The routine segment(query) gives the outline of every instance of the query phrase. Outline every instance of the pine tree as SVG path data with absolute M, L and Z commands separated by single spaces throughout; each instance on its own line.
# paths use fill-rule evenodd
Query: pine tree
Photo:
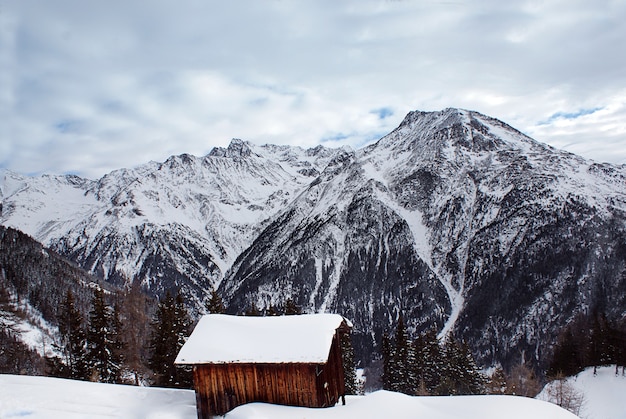
M 252 302 L 248 308 L 244 313 L 245 316 L 261 316 L 262 314 L 258 308 L 255 302 Z
M 68 289 L 64 300 L 61 305 L 60 314 L 58 320 L 61 343 L 57 348 L 62 354 L 62 360 L 50 359 L 49 364 L 52 368 L 51 375 L 74 379 L 84 380 L 88 379 L 89 371 L 87 360 L 86 345 L 86 335 L 83 324 L 83 314 L 75 307 L 75 299 L 72 291 Z
M 427 346 L 426 333 L 422 333 L 413 341 L 412 346 L 413 360 L 411 364 L 411 371 L 415 386 L 415 395 L 429 395 L 430 393 L 427 388 L 426 384 L 427 376 L 428 376 L 427 369 L 429 361 L 428 357 Z
M 224 304 L 222 299 L 216 290 L 212 289 L 210 294 L 211 294 L 209 299 L 206 303 L 205 307 L 208 314 L 221 314 L 226 312 L 226 308 Z
M 190 388 L 192 379 L 190 371 L 183 368 L 177 368 L 174 362 L 179 351 L 189 334 L 190 320 L 181 295 L 179 293 L 174 299 L 168 291 L 165 298 L 158 306 L 152 326 L 153 330 L 150 342 L 151 356 L 148 364 L 155 374 L 155 385 L 167 387 Z
M 555 377 L 561 375 L 571 375 L 580 371 L 582 367 L 581 363 L 579 361 L 580 356 L 579 352 L 579 348 L 575 341 L 572 328 L 569 325 L 560 335 L 551 360 L 547 373 L 548 377 Z
M 391 387 L 393 391 L 401 392 L 407 394 L 413 394 L 414 390 L 414 384 L 411 380 L 411 375 L 410 371 L 413 369 L 411 363 L 412 355 L 412 351 L 402 315 L 400 314 L 396 328 L 395 340 L 393 344 L 395 347 L 393 351 L 391 368 L 392 382 Z
M 176 355 L 184 344 L 190 333 L 191 325 L 191 320 L 185 306 L 183 298 L 181 294 L 177 294 L 174 303 L 174 319 L 173 328 L 176 335 Z
M 178 353 L 186 341 L 191 332 L 191 320 L 188 312 L 185 306 L 183 297 L 179 292 L 175 298 L 174 313 L 174 331 L 176 335 L 176 346 L 173 352 L 172 364 L 173 364 Z M 192 388 L 193 384 L 193 377 L 191 367 L 187 366 L 175 366 L 174 369 L 175 377 L 173 381 L 173 386 L 179 388 Z
M 444 367 L 441 373 L 441 379 L 440 384 L 437 390 L 437 395 L 450 395 L 461 394 L 458 390 L 458 382 L 461 378 L 460 375 L 462 374 L 461 367 L 459 364 L 461 355 L 460 354 L 460 349 L 457 344 L 452 335 L 448 335 L 443 346 L 443 351 Z
M 382 361 L 383 365 L 383 370 L 381 379 L 383 388 L 385 390 L 392 390 L 392 384 L 393 380 L 392 373 L 392 366 L 393 360 L 392 345 L 388 335 L 385 332 L 382 337 L 381 348 Z
M 298 315 L 302 313 L 302 309 L 298 306 L 292 298 L 288 298 L 285 303 L 284 314 L 287 315 Z
M 467 345 L 459 342 L 451 335 L 447 336 L 444 346 L 444 366 L 443 376 L 438 391 L 439 395 L 483 394 L 486 381 L 476 365 Z
M 280 314 L 279 310 L 274 305 L 270 303 L 270 304 L 266 310 L 265 309 L 266 316 L 279 316 Z
M 464 342 L 456 342 L 458 349 L 457 348 L 458 358 L 456 362 L 459 373 L 457 384 L 457 394 L 471 394 L 476 395 L 485 393 L 485 386 L 487 381 L 485 377 L 480 371 L 472 355 L 468 345 Z
M 598 311 L 591 316 L 580 315 L 573 320 L 559 336 L 547 373 L 548 377 L 555 377 L 559 375 L 569 376 L 574 375 L 587 367 L 593 366 L 595 371 L 595 367 L 602 365 L 617 364 L 624 364 L 624 356 L 626 337 L 626 332 L 608 320 L 604 313 Z
M 501 395 L 502 394 L 508 394 L 508 388 L 506 375 L 504 371 L 501 366 L 497 366 L 493 372 L 486 385 L 486 390 L 487 394 Z
M 423 382 L 423 386 L 429 394 L 433 395 L 437 394 L 437 389 L 439 388 L 441 380 L 441 373 L 444 369 L 443 356 L 436 329 L 432 328 L 423 334 L 421 338 L 421 343 L 419 347 L 419 352 L 415 352 L 416 364 L 421 366 L 421 371 L 417 372 L 418 382 Z
M 109 306 L 107 306 L 102 289 L 98 288 L 93 291 L 92 308 L 90 312 L 90 318 L 87 336 L 87 356 L 93 379 L 101 382 L 114 383 L 118 383 L 120 379 L 122 364 L 121 353 L 122 346 L 120 334 L 121 324 L 118 311 L 112 312 Z
M 349 333 L 340 333 L 340 343 L 342 351 L 342 361 L 344 372 L 344 376 L 345 390 L 347 395 L 356 395 L 358 392 L 358 388 L 355 365 L 354 358 L 354 351 Z
M 112 365 L 117 366 L 113 370 L 114 383 L 121 383 L 121 372 L 126 360 L 125 352 L 126 346 L 123 339 L 124 327 L 121 317 L 121 310 L 120 306 L 117 302 L 113 309 L 111 322 L 112 336 L 112 352 L 111 359 Z

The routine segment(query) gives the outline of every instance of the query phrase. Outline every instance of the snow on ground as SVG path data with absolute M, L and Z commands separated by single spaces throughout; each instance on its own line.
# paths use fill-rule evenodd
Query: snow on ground
M 608 367 L 599 367 L 595 376 L 593 374 L 593 368 L 589 368 L 575 376 L 567 378 L 567 383 L 571 385 L 573 389 L 583 395 L 584 399 L 580 413 L 580 417 L 584 419 L 626 419 L 626 376 L 622 375 L 622 370 L 620 367 L 618 376 L 615 375 L 615 366 Z M 545 400 L 549 399 L 548 392 L 549 383 L 537 397 L 538 399 Z
M 413 397 L 398 393 L 383 391 L 379 391 L 364 397 L 349 397 L 345 406 L 339 405 L 329 409 L 312 409 L 271 405 L 256 403 L 241 406 L 225 415 L 225 419 L 385 419 L 389 418 L 400 419 L 416 419 L 420 418 L 437 419 L 505 419 L 575 419 L 576 416 L 552 404 L 528 398 L 511 396 L 466 396 L 444 397 Z
M 58 330 L 44 319 L 40 312 L 34 308 L 27 302 L 17 302 L 17 298 L 14 294 L 10 294 L 10 301 L 11 311 L 6 311 L 0 308 L 0 329 L 14 330 L 16 337 L 31 349 L 37 352 L 42 356 L 50 356 L 58 354 L 53 345 L 55 341 L 54 337 L 58 335 Z
M 196 415 L 194 391 L 178 390 L 94 383 L 51 378 L 8 375 L 0 375 L 0 418 L 65 419 L 91 418 L 194 419 Z M 411 397 L 402 394 L 384 391 L 379 391 L 363 397 L 347 397 L 347 404 L 324 409 L 313 409 L 256 403 L 241 406 L 225 415 L 225 419 L 382 419 L 390 418 L 469 419 L 537 419 L 541 418 L 558 419 L 575 419 L 576 416 L 550 403 L 522 397 L 506 396 Z
M 41 419 L 131 418 L 142 419 L 196 419 L 195 394 L 192 390 L 176 390 L 97 383 L 52 378 L 8 375 L 0 375 L 0 419 L 18 418 Z

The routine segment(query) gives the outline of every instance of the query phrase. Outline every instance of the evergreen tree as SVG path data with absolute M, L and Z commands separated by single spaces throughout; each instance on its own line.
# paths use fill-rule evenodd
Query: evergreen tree
M 252 302 L 248 308 L 244 313 L 245 316 L 261 316 L 262 314 L 258 308 L 255 302 Z
M 598 312 L 591 316 L 580 315 L 571 322 L 560 335 L 554 349 L 547 373 L 548 377 L 555 377 L 559 375 L 568 376 L 574 375 L 587 367 L 613 364 L 624 365 L 624 355 L 626 344 L 626 332 L 607 319 L 604 313 Z
M 211 294 L 209 299 L 206 303 L 205 307 L 208 314 L 222 314 L 226 312 L 226 308 L 221 297 L 215 289 L 212 289 L 210 294 Z
M 547 373 L 548 377 L 555 377 L 561 375 L 572 375 L 578 372 L 582 369 L 582 365 L 579 361 L 579 348 L 575 342 L 572 328 L 568 326 L 560 335 L 551 360 Z
M 419 365 L 421 369 L 416 375 L 419 386 L 425 388 L 428 394 L 437 394 L 437 390 L 440 385 L 442 371 L 444 371 L 444 365 L 443 356 L 436 330 L 433 328 L 424 333 L 421 338 L 421 342 L 415 356 L 416 360 L 415 365 Z
M 192 378 L 189 369 L 177 368 L 174 362 L 179 351 L 189 334 L 190 320 L 181 295 L 179 293 L 174 299 L 168 291 L 164 300 L 158 305 L 152 327 L 153 331 L 150 343 L 151 355 L 149 361 L 149 366 L 155 374 L 155 382 L 156 386 L 186 388 L 191 386 Z
M 179 293 L 176 297 L 174 303 L 174 322 L 173 326 L 176 337 L 176 355 L 185 342 L 191 331 L 191 320 L 184 303 L 183 296 Z
M 392 384 L 393 380 L 392 375 L 392 368 L 393 358 L 392 347 L 391 342 L 388 335 L 385 332 L 382 337 L 381 348 L 383 368 L 382 377 L 381 376 L 382 385 L 384 390 L 392 390 Z
M 152 332 L 150 342 L 151 355 L 149 359 L 148 364 L 155 375 L 155 384 L 158 386 L 165 386 L 170 382 L 169 378 L 172 374 L 173 365 L 170 365 L 172 360 L 172 347 L 176 346 L 172 335 L 173 325 L 173 299 L 171 295 L 168 291 L 164 299 L 158 304 L 154 320 L 152 323 Z
M 75 307 L 75 299 L 72 291 L 68 289 L 66 293 L 65 298 L 61 305 L 58 321 L 61 344 L 57 348 L 62 354 L 62 360 L 50 359 L 49 363 L 52 368 L 51 375 L 74 379 L 84 380 L 88 379 L 89 371 L 87 360 L 86 343 L 86 334 L 83 324 L 83 314 Z
M 178 353 L 186 341 L 191 332 L 192 326 L 191 319 L 184 303 L 184 299 L 180 293 L 175 297 L 174 324 L 174 330 L 176 334 L 176 347 L 172 361 L 172 365 Z M 175 379 L 173 383 L 174 387 L 183 388 L 193 388 L 193 376 L 191 366 L 181 366 L 179 367 L 175 367 Z
M 452 335 L 448 335 L 444 346 L 445 360 L 444 380 L 440 387 L 439 394 L 445 395 L 452 394 L 482 394 L 484 391 L 485 380 L 478 368 L 466 344 L 458 342 Z
M 280 315 L 279 310 L 274 305 L 270 303 L 269 307 L 265 310 L 267 316 L 276 316 Z
M 111 312 L 105 301 L 102 289 L 98 288 L 93 291 L 92 308 L 90 312 L 90 318 L 87 336 L 87 355 L 92 374 L 92 378 L 98 381 L 110 383 L 116 383 L 120 381 L 121 363 L 121 345 L 120 338 L 118 334 L 121 326 L 119 323 L 119 317 Z
M 297 315 L 302 314 L 302 310 L 295 302 L 292 298 L 288 298 L 285 303 L 284 314 L 287 315 Z
M 428 391 L 426 387 L 424 374 L 426 365 L 425 352 L 425 334 L 421 334 L 412 342 L 413 361 L 411 365 L 412 371 L 412 376 L 414 377 L 415 389 L 415 395 L 429 395 Z
M 124 332 L 124 326 L 121 319 L 121 310 L 120 306 L 117 302 L 113 309 L 111 322 L 112 336 L 112 353 L 111 360 L 113 365 L 117 365 L 119 367 L 113 370 L 114 372 L 114 383 L 121 383 L 121 372 L 126 360 L 125 352 L 126 346 L 123 338 Z
M 392 354 L 391 372 L 392 380 L 391 387 L 393 391 L 401 392 L 407 394 L 413 394 L 414 390 L 414 382 L 411 381 L 412 359 L 412 351 L 402 315 L 400 315 L 396 329 L 395 339 L 393 343 L 394 347 Z
M 489 394 L 500 395 L 504 394 L 508 394 L 508 388 L 506 375 L 502 367 L 498 366 L 493 372 L 486 385 L 486 392 Z
M 358 392 L 358 388 L 355 365 L 354 358 L 354 351 L 349 333 L 339 333 L 342 352 L 342 361 L 344 372 L 344 376 L 345 390 L 347 395 L 356 395 Z

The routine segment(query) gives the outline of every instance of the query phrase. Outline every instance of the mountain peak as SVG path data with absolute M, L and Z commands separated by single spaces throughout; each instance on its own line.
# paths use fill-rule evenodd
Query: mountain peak
M 475 156 L 506 150 L 513 153 L 550 154 L 556 152 L 552 148 L 534 140 L 507 124 L 495 118 L 487 116 L 475 111 L 457 108 L 447 108 L 440 111 L 427 112 L 423 111 L 413 111 L 408 113 L 397 129 L 380 141 L 380 145 L 403 150 L 414 149 L 423 157 L 434 158 L 442 153 L 464 153 L 468 152 Z
M 248 157 L 252 154 L 252 150 L 249 142 L 234 138 L 231 141 L 227 148 L 219 147 L 213 148 L 209 154 L 209 156 L 217 157 L 238 158 L 244 158 Z

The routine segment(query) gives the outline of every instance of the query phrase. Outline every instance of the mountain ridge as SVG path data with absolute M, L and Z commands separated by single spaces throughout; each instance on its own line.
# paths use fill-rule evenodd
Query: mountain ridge
M 258 145 L 235 139 L 227 148 L 215 148 L 202 158 L 184 154 L 130 169 L 116 170 L 98 180 L 26 178 L 4 172 L 0 188 L 3 204 L 0 223 L 21 228 L 94 273 L 118 285 L 136 279 L 155 294 L 180 289 L 197 312 L 201 312 L 209 289 L 218 287 L 234 313 L 244 311 L 253 301 L 259 308 L 291 298 L 307 311 L 336 311 L 354 320 L 355 340 L 364 363 L 372 361 L 381 336 L 403 313 L 412 334 L 435 326 L 442 336 L 452 331 L 473 345 L 483 366 L 524 361 L 539 365 L 562 327 L 580 310 L 604 309 L 612 317 L 626 317 L 626 249 L 626 166 L 598 163 L 542 144 L 504 123 L 474 111 L 450 108 L 437 112 L 410 112 L 396 129 L 373 144 L 357 150 Z M 57 196 L 47 197 L 45 190 L 58 190 Z

